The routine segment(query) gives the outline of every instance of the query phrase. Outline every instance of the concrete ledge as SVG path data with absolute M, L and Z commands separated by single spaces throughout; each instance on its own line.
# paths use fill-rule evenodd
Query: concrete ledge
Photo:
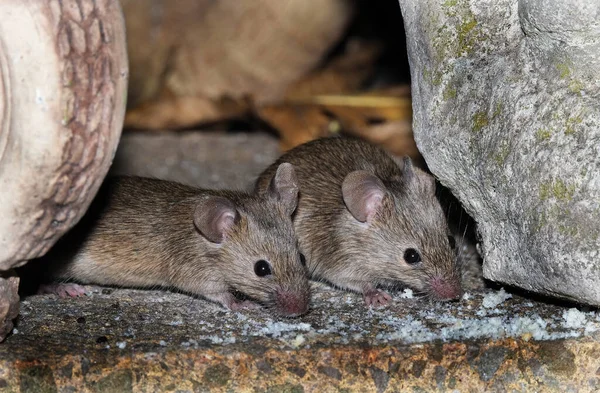
M 0 348 L 0 392 L 183 392 L 226 391 L 309 392 L 371 391 L 378 392 L 413 391 L 452 391 L 469 392 L 492 391 L 598 391 L 600 387 L 600 315 L 536 302 L 494 291 L 472 293 L 459 303 L 436 304 L 401 293 L 395 294 L 394 304 L 380 310 L 368 310 L 357 295 L 317 288 L 311 312 L 301 319 L 273 318 L 265 309 L 240 313 L 230 312 L 210 303 L 183 295 L 159 291 L 111 290 L 91 287 L 90 296 L 79 299 L 58 299 L 49 295 L 29 297 L 22 304 L 22 313 L 15 332 Z

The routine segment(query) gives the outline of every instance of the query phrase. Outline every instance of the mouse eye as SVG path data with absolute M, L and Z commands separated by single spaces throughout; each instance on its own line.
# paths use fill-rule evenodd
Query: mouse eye
M 272 274 L 271 269 L 271 268 L 268 262 L 264 260 L 260 260 L 255 263 L 254 268 L 255 274 L 260 277 L 263 277 Z
M 303 266 L 306 266 L 306 259 L 304 254 L 302 253 L 300 253 L 300 261 Z
M 404 255 L 404 259 L 407 263 L 412 264 L 413 264 L 417 263 L 421 261 L 421 257 L 418 251 L 412 248 L 410 248 L 405 251 Z
M 456 241 L 454 237 L 455 236 L 449 235 L 448 237 L 449 243 L 451 248 L 454 249 L 456 246 Z

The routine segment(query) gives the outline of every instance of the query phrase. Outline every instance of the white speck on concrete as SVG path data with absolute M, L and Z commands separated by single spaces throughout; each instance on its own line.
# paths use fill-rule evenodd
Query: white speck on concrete
M 279 322 L 267 321 L 266 325 L 260 330 L 264 335 L 269 334 L 273 337 L 280 337 L 282 333 L 293 331 L 311 331 L 311 325 L 307 323 L 289 324 L 291 323 Z
M 125 341 L 120 341 L 122 342 L 117 342 L 116 344 L 119 349 L 125 349 L 125 348 L 127 344 Z
M 412 299 L 413 297 L 413 292 L 411 289 L 407 288 L 399 295 L 400 298 L 407 299 Z
M 562 316 L 564 320 L 563 325 L 566 328 L 580 328 L 584 326 L 587 322 L 587 318 L 586 314 L 580 311 L 575 308 L 571 308 L 571 309 L 563 311 Z
M 485 295 L 483 299 L 482 305 L 486 308 L 495 308 L 506 300 L 512 298 L 512 295 L 505 292 L 504 288 L 502 288 L 498 291 L 493 291 Z
M 292 346 L 296 348 L 300 347 L 300 346 L 306 342 L 306 340 L 303 334 L 298 334 L 291 343 Z

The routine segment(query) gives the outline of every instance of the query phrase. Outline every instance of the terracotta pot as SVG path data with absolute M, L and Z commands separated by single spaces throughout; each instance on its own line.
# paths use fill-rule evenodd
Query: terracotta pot
M 21 265 L 29 259 L 41 256 L 70 228 L 81 218 L 95 195 L 112 161 L 121 132 L 124 115 L 128 74 L 124 21 L 118 0 L 3 0 L 0 6 L 0 271 Z

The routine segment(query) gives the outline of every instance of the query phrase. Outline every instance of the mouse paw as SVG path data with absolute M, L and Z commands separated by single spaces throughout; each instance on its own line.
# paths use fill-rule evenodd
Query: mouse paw
M 247 301 L 235 301 L 230 304 L 229 307 L 231 310 L 236 311 L 251 309 L 257 309 L 261 306 L 254 302 L 246 300 Z
M 53 294 L 57 295 L 61 298 L 78 297 L 86 295 L 86 291 L 85 287 L 77 284 L 71 283 L 54 283 L 50 284 L 41 284 L 38 290 L 38 294 Z
M 237 311 L 251 309 L 259 308 L 261 306 L 256 303 L 249 300 L 238 300 L 232 293 L 228 292 L 222 292 L 218 293 L 213 293 L 204 295 L 207 299 L 221 304 L 225 307 L 233 311 Z
M 362 293 L 365 302 L 368 306 L 379 307 L 386 305 L 390 302 L 392 298 L 387 292 L 377 289 L 370 289 Z

